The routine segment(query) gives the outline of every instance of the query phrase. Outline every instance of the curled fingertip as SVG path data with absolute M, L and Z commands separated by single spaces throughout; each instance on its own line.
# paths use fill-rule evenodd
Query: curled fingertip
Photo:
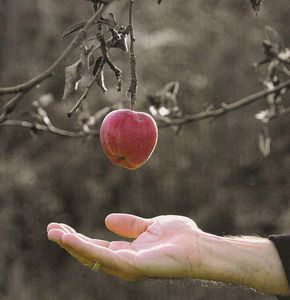
M 47 234 L 48 238 L 48 239 L 59 244 L 61 244 L 61 242 L 62 238 L 65 233 L 62 230 L 53 228 L 51 230 L 50 228 Z
M 110 213 L 110 214 L 106 216 L 105 220 L 105 224 L 107 228 L 111 230 L 111 225 L 119 222 L 119 220 L 125 216 L 128 216 L 128 214 L 120 213 Z
M 106 225 L 110 222 L 111 218 L 115 218 L 113 217 L 117 214 L 116 213 L 112 213 L 108 215 L 107 215 L 105 219 L 105 223 Z
M 59 224 L 55 222 L 51 222 L 53 223 L 48 224 L 47 228 L 47 232 L 52 229 L 54 228 L 58 228 Z

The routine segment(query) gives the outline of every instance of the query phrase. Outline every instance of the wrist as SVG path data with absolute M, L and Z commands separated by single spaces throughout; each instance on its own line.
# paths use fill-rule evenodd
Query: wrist
M 223 237 L 217 236 L 203 232 L 199 232 L 198 237 L 198 241 L 200 257 L 197 272 L 193 275 L 196 278 L 240 285 L 253 288 L 266 293 L 285 295 L 289 294 L 289 289 L 287 281 L 280 259 L 272 242 L 266 239 L 251 237 L 238 238 L 230 237 Z

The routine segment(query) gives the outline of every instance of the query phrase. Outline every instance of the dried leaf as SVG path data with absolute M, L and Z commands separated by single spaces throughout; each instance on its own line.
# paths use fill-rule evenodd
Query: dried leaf
M 112 38 L 107 44 L 108 47 L 111 48 L 118 48 L 124 51 L 125 52 L 129 51 L 128 50 L 127 39 L 127 35 L 121 35 L 121 38 L 116 40 Z
M 167 93 L 169 93 L 174 97 L 176 97 L 178 93 L 179 89 L 179 82 L 177 81 L 172 81 L 174 82 L 170 82 L 167 84 L 166 85 L 163 90 Z
M 90 74 L 84 74 L 86 75 L 82 75 L 79 81 L 76 83 L 75 90 L 79 92 L 84 92 L 93 79 L 93 76 Z
M 77 62 L 72 65 L 65 68 L 65 86 L 64 90 L 63 99 L 64 99 L 74 94 L 76 90 L 77 90 L 79 86 L 79 82 L 82 78 L 83 77 L 89 77 L 89 52 L 87 48 L 83 47 L 81 47 L 80 58 Z
M 105 85 L 104 78 L 104 70 L 103 72 L 104 65 L 104 61 L 102 56 L 101 56 L 96 59 L 95 64 L 93 70 L 93 76 L 95 76 L 99 71 L 99 74 L 96 79 L 96 81 L 99 86 L 104 94 L 107 92 L 107 89 Z
M 179 81 L 174 81 L 166 84 L 161 90 L 157 91 L 155 95 L 148 95 L 147 98 L 150 104 L 149 109 L 150 113 L 156 118 L 169 124 L 171 119 L 176 119 L 180 118 L 184 115 L 178 105 L 177 96 L 179 89 Z M 179 124 L 178 126 L 172 125 L 171 127 L 177 135 L 180 131 L 181 127 Z
M 284 44 L 282 39 L 276 30 L 272 27 L 267 25 L 266 27 L 265 25 L 265 34 L 267 39 L 270 43 L 270 44 L 278 50 L 275 51 L 279 52 L 283 50 L 281 49 L 284 49 Z
M 98 85 L 101 89 L 104 94 L 106 94 L 107 90 L 106 85 L 105 87 L 104 76 L 104 72 L 103 70 L 99 73 L 101 74 L 97 77 L 96 81 Z
M 271 139 L 268 133 L 268 129 L 261 131 L 258 137 L 259 143 L 259 148 L 263 156 L 267 157 L 271 152 Z
M 75 93 L 76 88 L 76 86 L 77 82 L 81 79 L 81 73 L 82 63 L 79 61 L 78 61 L 72 65 L 65 68 L 65 84 L 64 93 L 62 98 L 64 99 Z
M 63 32 L 61 39 L 61 40 L 65 38 L 67 36 L 74 32 L 79 30 L 84 27 L 84 25 L 87 23 L 85 22 L 79 22 L 77 23 L 72 25 L 67 29 Z
M 82 75 L 86 75 L 89 74 L 90 68 L 91 63 L 92 55 L 90 55 L 90 53 L 91 49 L 86 48 L 85 46 L 81 46 L 80 51 L 80 60 L 82 63 L 82 70 L 81 68 Z
M 176 111 L 176 109 L 178 106 L 177 100 L 177 96 L 179 89 L 179 82 L 177 81 L 173 81 L 168 83 L 161 89 L 162 90 L 157 91 L 155 97 L 159 99 L 159 100 L 156 101 L 159 102 L 159 106 L 162 106 L 168 109 L 173 112 L 174 111 Z
M 278 58 L 282 61 L 287 63 L 288 65 L 290 62 L 290 51 L 287 47 L 286 49 L 283 50 L 285 51 L 280 52 L 278 56 Z
M 100 0 L 86 0 L 92 2 L 93 3 L 93 7 L 95 11 L 99 10 L 100 7 L 104 1 Z
M 269 114 L 270 113 L 268 109 L 264 110 L 263 110 L 256 114 L 255 117 L 258 120 L 262 121 L 264 123 L 268 123 L 270 119 Z
M 112 25 L 117 26 L 117 22 L 114 14 L 113 13 L 109 13 L 110 18 L 112 23 Z
M 261 8 L 261 7 L 263 0 L 250 0 L 253 10 L 254 11 L 256 15 L 258 15 Z
M 156 116 L 157 116 L 158 112 L 155 106 L 156 105 L 150 105 L 149 108 L 149 112 L 150 110 L 151 115 Z

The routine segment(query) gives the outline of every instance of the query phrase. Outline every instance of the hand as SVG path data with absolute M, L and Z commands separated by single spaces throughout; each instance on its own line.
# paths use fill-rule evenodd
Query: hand
M 68 225 L 54 223 L 48 224 L 48 238 L 61 246 L 81 263 L 86 266 L 93 268 L 97 262 L 101 271 L 118 277 L 125 280 L 139 280 L 152 277 L 159 278 L 184 278 L 188 277 L 242 285 L 253 288 L 265 293 L 281 295 L 289 295 L 290 291 L 280 258 L 274 245 L 270 240 L 256 237 L 220 237 L 201 231 L 191 219 L 180 216 L 161 216 L 150 219 L 146 219 L 131 215 L 123 214 L 110 214 L 105 221 L 107 228 L 120 236 L 135 239 L 131 242 L 125 241 L 117 241 L 111 242 L 90 238 L 78 233 Z
M 65 224 L 52 223 L 48 225 L 48 238 L 62 247 L 74 257 L 82 264 L 91 268 L 97 263 L 100 264 L 100 271 L 113 275 L 125 280 L 139 280 L 151 277 L 181 278 L 190 277 L 198 277 L 198 273 L 200 264 L 200 252 L 198 240 L 201 231 L 191 219 L 179 216 L 161 216 L 150 219 L 141 218 L 133 215 L 123 214 L 110 214 L 105 221 L 107 228 L 113 232 L 125 238 L 133 238 L 133 242 L 123 241 L 116 241 L 110 242 L 97 239 L 92 239 L 76 232 L 74 229 Z

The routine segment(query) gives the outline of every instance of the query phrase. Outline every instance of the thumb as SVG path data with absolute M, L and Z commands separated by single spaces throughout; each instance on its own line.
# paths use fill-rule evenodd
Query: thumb
M 153 219 L 145 219 L 134 215 L 126 214 L 115 213 L 108 215 L 105 220 L 106 227 L 113 232 L 123 237 L 132 238 L 136 238 L 142 233 L 153 223 Z

